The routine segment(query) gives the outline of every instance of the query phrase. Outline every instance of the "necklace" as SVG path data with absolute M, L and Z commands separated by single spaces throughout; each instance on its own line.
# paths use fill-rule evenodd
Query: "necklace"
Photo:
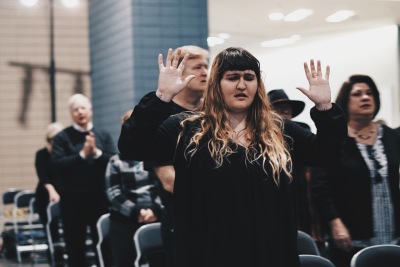
M 359 138 L 365 140 L 366 140 L 370 139 L 375 132 L 375 128 L 376 127 L 372 126 L 370 132 L 369 131 L 368 135 L 364 135 L 360 134 L 357 130 L 353 129 L 353 133 Z

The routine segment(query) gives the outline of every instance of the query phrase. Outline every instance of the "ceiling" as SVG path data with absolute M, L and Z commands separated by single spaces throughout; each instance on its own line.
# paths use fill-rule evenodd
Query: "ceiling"
M 230 46 L 241 46 L 247 49 L 254 47 L 260 48 L 261 42 L 277 38 L 287 38 L 295 34 L 301 35 L 302 40 L 318 35 L 343 31 L 349 31 L 381 26 L 389 24 L 395 24 L 400 25 L 400 0 L 208 0 L 209 27 L 209 32 L 210 36 L 218 36 L 219 33 L 229 33 L 231 37 L 226 40 L 224 44 L 214 46 L 213 49 L 221 50 Z M 300 8 L 314 9 L 314 14 L 302 21 L 296 22 L 276 21 L 272 21 L 268 19 L 269 12 L 280 12 L 286 14 Z M 355 11 L 356 15 L 345 21 L 338 23 L 329 23 L 324 20 L 327 16 L 341 9 L 347 9 Z

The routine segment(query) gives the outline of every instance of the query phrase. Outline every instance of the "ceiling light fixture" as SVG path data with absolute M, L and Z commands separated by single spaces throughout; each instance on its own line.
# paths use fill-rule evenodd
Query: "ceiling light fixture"
M 20 0 L 20 3 L 26 6 L 31 7 L 37 4 L 38 2 L 38 0 Z
M 268 16 L 270 20 L 277 21 L 282 20 L 284 18 L 284 14 L 279 12 L 273 12 L 268 15 Z
M 209 47 L 213 47 L 213 46 L 221 44 L 225 42 L 226 41 L 222 38 L 216 37 L 214 37 L 211 36 L 207 38 L 207 42 Z
M 351 10 L 341 10 L 332 14 L 324 19 L 328 22 L 341 22 L 348 19 L 356 14 L 355 13 L 355 12 Z
M 283 38 L 275 39 L 267 41 L 262 42 L 261 45 L 263 47 L 276 47 L 293 44 L 294 43 L 298 41 L 301 37 L 300 35 L 292 35 L 291 37 L 287 38 Z
M 304 19 L 309 16 L 313 14 L 315 12 L 311 9 L 299 9 L 287 14 L 284 18 L 284 20 L 287 21 L 296 22 Z
M 225 39 L 225 40 L 230 38 L 230 34 L 228 33 L 221 33 L 217 35 L 219 36 L 217 37 L 224 39 Z

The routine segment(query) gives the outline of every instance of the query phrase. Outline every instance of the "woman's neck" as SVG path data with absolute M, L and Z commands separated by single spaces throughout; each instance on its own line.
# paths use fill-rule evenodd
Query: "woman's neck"
M 359 131 L 364 129 L 367 128 L 371 127 L 373 124 L 372 120 L 368 118 L 369 119 L 350 119 L 348 122 L 348 126 L 353 129 Z
M 349 120 L 348 125 L 348 129 L 350 136 L 352 136 L 357 142 L 366 144 L 371 145 L 374 143 L 377 136 L 377 127 L 373 121 L 371 120 Z
M 229 120 L 229 124 L 232 130 L 236 132 L 240 131 L 246 128 L 247 127 L 246 116 L 247 115 L 237 114 L 229 114 L 228 116 Z

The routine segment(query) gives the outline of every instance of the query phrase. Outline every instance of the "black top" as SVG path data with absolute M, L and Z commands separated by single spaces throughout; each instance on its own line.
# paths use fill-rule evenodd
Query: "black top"
M 48 183 L 52 184 L 53 180 L 52 182 L 49 166 L 50 162 L 50 153 L 46 147 L 44 147 L 36 152 L 35 159 L 35 167 L 37 175 L 39 180 L 39 184 L 43 185 L 47 183 Z
M 354 138 L 348 136 L 345 140 L 340 159 L 326 172 L 319 173 L 318 178 L 313 184 L 313 195 L 315 204 L 323 218 L 323 221 L 328 222 L 336 218 L 341 218 L 346 226 L 349 230 L 353 239 L 365 239 L 373 237 L 372 202 L 370 172 L 360 151 Z M 388 178 L 395 219 L 396 232 L 396 236 L 400 236 L 400 199 L 399 180 L 400 148 L 400 141 L 399 137 L 393 130 L 382 124 L 383 130 L 382 143 L 383 143 L 388 165 Z
M 90 131 L 94 131 L 96 145 L 98 149 L 102 150 L 102 155 L 98 158 L 90 158 L 84 159 L 78 154 L 82 149 L 87 133 L 78 131 L 71 126 L 69 126 L 54 137 L 51 156 L 51 167 L 57 175 L 57 178 L 60 186 L 59 188 L 61 192 L 73 192 L 77 193 L 94 192 L 100 192 L 104 193 L 105 188 L 104 183 L 104 177 L 107 164 L 110 158 L 115 152 L 111 137 L 108 133 L 94 128 Z
M 46 147 L 44 147 L 36 152 L 35 159 L 35 168 L 37 175 L 39 181 L 36 188 L 36 200 L 46 205 L 49 201 L 49 195 L 47 190 L 44 186 L 44 184 L 52 184 L 56 189 L 57 187 L 54 177 L 53 179 L 52 176 L 55 175 L 51 173 L 50 166 L 50 153 Z
M 292 267 L 299 266 L 296 238 L 297 234 L 297 224 L 295 220 L 292 186 L 282 172 L 280 186 L 276 185 L 267 166 L 267 175 L 263 170 L 259 162 L 251 164 L 245 161 L 244 149 L 239 146 L 236 153 L 229 156 L 220 168 L 216 168 L 205 143 L 210 139 L 211 133 L 201 140 L 200 148 L 190 161 L 185 158 L 184 151 L 188 141 L 200 122 L 191 123 L 178 145 L 176 144 L 178 135 L 181 130 L 179 123 L 187 114 L 183 113 L 171 117 L 158 127 L 163 119 L 164 108 L 168 110 L 168 105 L 153 95 L 148 95 L 135 107 L 134 114 L 123 126 L 119 142 L 119 148 L 122 153 L 127 153 L 138 159 L 173 160 L 176 173 L 174 190 L 176 267 L 219 267 L 223 266 L 236 267 L 248 266 L 257 267 Z M 347 131 L 344 113 L 335 105 L 331 110 L 324 112 L 312 110 L 311 115 L 317 126 L 319 136 L 317 137 L 293 122 L 285 121 L 285 135 L 291 137 L 286 139 L 295 160 L 310 165 L 314 162 L 324 163 L 339 155 L 342 141 Z M 154 123 L 156 118 L 160 119 L 158 124 Z M 134 145 L 126 146 L 132 140 Z

